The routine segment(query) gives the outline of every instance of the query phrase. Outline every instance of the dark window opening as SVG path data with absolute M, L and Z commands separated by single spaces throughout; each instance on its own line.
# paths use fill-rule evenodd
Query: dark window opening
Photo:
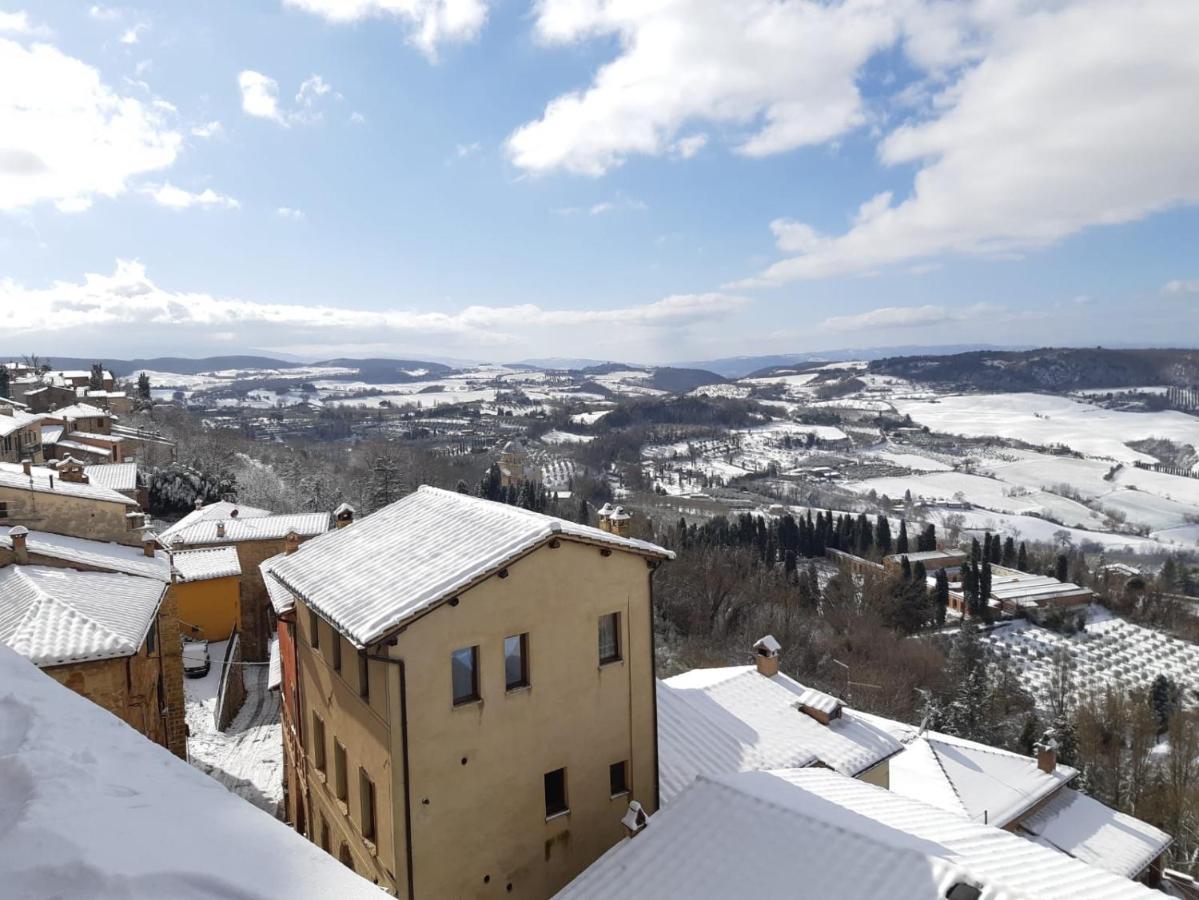
M 629 792 L 627 768 L 627 761 L 621 761 L 610 765 L 610 794 L 614 797 Z
M 333 667 L 335 671 L 340 672 L 342 663 L 342 652 L 340 635 L 334 634 L 333 637 L 332 649 Z
M 337 799 L 348 803 L 347 763 L 346 750 L 340 741 L 335 740 L 334 747 L 335 792 Z
M 370 695 L 369 670 L 369 662 L 367 657 L 364 653 L 359 655 L 358 662 L 359 690 L 360 697 L 364 699 L 369 699 Z
M 376 793 L 374 784 L 367 775 L 366 770 L 360 767 L 360 794 L 361 816 L 361 832 L 363 837 L 373 842 L 376 838 Z
M 619 661 L 621 657 L 620 646 L 620 613 L 611 613 L 600 618 L 598 632 L 599 659 L 601 664 Z
M 506 637 L 504 643 L 506 690 L 511 690 L 529 685 L 528 659 L 528 633 Z
M 326 750 L 324 721 L 314 712 L 312 718 L 312 742 L 313 764 L 318 771 L 324 772 L 326 768 Z
M 151 624 L 147 634 L 146 641 L 147 655 L 149 656 L 155 653 L 157 638 L 157 623 L 156 621 Z
M 458 705 L 479 700 L 478 679 L 478 646 L 472 646 L 453 651 L 451 660 L 452 672 L 453 704 Z
M 319 624 L 320 620 L 318 615 L 313 609 L 308 609 L 310 635 L 309 636 L 310 644 L 312 648 L 319 648 L 320 644 L 319 639 Z
M 566 775 L 566 768 L 555 770 L 544 775 L 545 809 L 547 818 L 569 811 L 567 800 Z

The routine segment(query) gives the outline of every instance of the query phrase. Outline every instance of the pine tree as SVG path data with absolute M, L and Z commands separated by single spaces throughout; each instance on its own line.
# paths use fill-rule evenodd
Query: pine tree
M 1020 543 L 1017 557 L 1016 568 L 1021 571 L 1027 572 L 1028 566 L 1028 560 L 1026 546 L 1023 541 Z
M 909 540 L 906 523 L 906 520 L 901 520 L 899 534 L 895 546 L 895 552 L 899 554 L 905 554 L 909 552 Z
M 104 373 L 102 364 L 98 362 L 92 364 L 89 376 L 89 390 L 102 391 L 104 388 Z
M 137 385 L 137 396 L 142 400 L 147 402 L 151 400 L 151 383 L 148 374 L 144 371 L 138 374 Z

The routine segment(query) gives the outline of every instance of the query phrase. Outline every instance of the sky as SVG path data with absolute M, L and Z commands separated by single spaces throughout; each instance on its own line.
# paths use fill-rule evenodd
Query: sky
M 1024 2 L 1003 0 L 224 0 L 102 6 L 66 0 L 0 0 L 0 352 L 102 357 L 267 353 L 310 360 L 350 355 L 497 360 L 563 356 L 657 362 L 893 345 L 1196 345 L 1199 326 L 1199 4 L 1185 0 Z

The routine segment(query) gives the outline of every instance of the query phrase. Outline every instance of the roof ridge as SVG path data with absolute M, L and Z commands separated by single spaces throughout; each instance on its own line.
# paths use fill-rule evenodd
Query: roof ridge
M 103 634 L 108 641 L 124 642 L 124 638 L 103 622 L 81 610 L 72 603 L 45 590 L 20 567 L 16 567 L 16 574 L 24 579 L 36 596 L 35 602 L 30 604 L 29 608 L 21 619 L 14 633 L 25 627 L 41 613 L 43 607 L 50 607 L 65 611 L 69 615 L 80 620 Z M 78 570 L 66 569 L 54 571 L 80 572 Z M 126 573 L 99 573 L 124 575 Z
M 954 795 L 960 808 L 965 815 L 969 818 L 969 811 L 966 807 L 965 803 L 955 783 L 946 770 L 940 758 L 940 756 L 933 747 L 932 744 L 925 735 L 918 735 L 916 739 L 923 739 L 938 768 Z M 914 740 L 906 746 L 910 748 Z

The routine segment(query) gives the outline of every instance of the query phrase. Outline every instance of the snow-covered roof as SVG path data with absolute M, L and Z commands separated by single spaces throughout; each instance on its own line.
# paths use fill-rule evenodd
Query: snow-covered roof
M 13 408 L 10 414 L 0 414 L 0 437 L 8 436 L 22 428 L 36 424 L 42 420 L 43 416 L 39 414 L 32 414 Z
M 281 539 L 292 531 L 307 537 L 323 534 L 330 529 L 329 514 L 321 512 L 241 518 L 208 519 L 194 523 L 181 529 L 169 529 L 169 537 L 163 538 L 172 546 L 220 543 L 233 543 L 245 541 Z
M 41 430 L 41 437 L 43 445 L 54 445 L 61 439 L 64 433 L 65 429 L 63 425 L 53 424 L 55 425 L 42 425 Z
M 618 843 L 556 896 L 562 900 L 632 900 L 672 896 L 704 900 L 732 897 L 833 897 L 843 900 L 945 897 L 957 883 L 979 888 L 982 900 L 1020 897 L 1024 900 L 1128 900 L 1160 896 L 1142 885 L 1085 864 L 992 826 L 971 822 L 873 785 L 822 769 L 790 769 L 701 779 L 651 818 L 637 837 Z
M 90 432 L 86 432 L 74 430 L 68 434 L 69 438 L 81 440 L 85 439 L 105 441 L 114 444 L 123 442 L 124 438 L 118 435 Z
M 910 743 L 890 764 L 890 787 L 895 792 L 936 805 L 972 820 L 1002 826 L 1014 821 L 1044 799 L 1065 786 L 1078 772 L 1070 766 L 1058 765 L 1052 774 L 1041 771 L 1035 759 L 1008 751 L 936 732 L 925 732 Z
M 968 555 L 963 551 L 955 549 L 942 550 L 921 551 L 899 554 L 892 554 L 889 558 L 899 563 L 905 556 L 913 566 L 917 562 L 952 561 L 964 561 Z
M 54 470 L 46 467 L 32 466 L 30 475 L 25 475 L 20 464 L 0 463 L 0 487 L 20 489 L 78 497 L 117 503 L 128 506 L 137 506 L 136 501 L 120 493 L 99 485 L 63 481 Z
M 137 489 L 138 468 L 136 462 L 125 462 L 93 465 L 86 465 L 84 471 L 91 483 L 119 491 L 132 491 Z
M 164 582 L 170 580 L 170 561 L 165 551 L 156 551 L 154 557 L 145 556 L 142 546 L 129 546 L 37 531 L 28 531 L 26 539 L 26 546 L 29 553 L 61 560 L 79 566 L 157 579 Z M 0 525 L 0 547 L 11 548 L 10 527 Z
M 160 746 L 148 740 L 112 714 L 46 676 L 5 647 L 0 647 L 0 765 L 4 769 L 5 803 L 0 804 L 0 862 L 6 896 L 22 898 L 87 897 L 103 900 L 156 900 L 168 895 L 208 900 L 272 900 L 279 897 L 328 897 L 340 900 L 378 900 L 379 888 L 358 876 L 320 848 Z
M 848 709 L 826 726 L 797 709 L 797 702 L 809 689 L 784 675 L 764 676 L 752 666 L 711 669 L 697 669 L 657 683 L 660 788 L 663 801 L 669 801 L 701 775 L 714 776 L 746 771 L 801 767 L 822 764 L 847 775 L 857 775 L 902 750 L 902 745 L 888 732 L 864 720 Z
M 800 695 L 798 705 L 816 710 L 826 714 L 833 714 L 841 705 L 840 699 L 813 688 L 808 688 Z
M 268 597 L 277 616 L 281 616 L 295 609 L 295 596 L 276 579 L 272 575 L 274 566 L 284 558 L 284 554 L 279 554 L 264 561 L 260 566 Z
M 274 515 L 273 511 L 248 506 L 226 501 L 219 501 L 195 509 L 167 528 L 161 531 L 160 538 L 165 542 L 169 543 L 171 536 L 176 532 L 202 521 L 217 520 L 232 518 L 254 518 Z
M 57 446 L 65 448 L 74 453 L 80 453 L 108 458 L 111 457 L 112 452 L 111 448 L 101 447 L 81 443 L 74 441 L 61 439 L 57 442 Z
M 74 419 L 96 417 L 113 418 L 112 414 L 105 409 L 84 403 L 76 403 L 53 411 L 47 416 L 57 419 Z
M 420 611 L 473 585 L 532 549 L 554 538 L 582 541 L 663 559 L 674 555 L 652 543 L 617 536 L 600 530 L 516 507 L 422 485 L 416 492 L 348 526 L 302 544 L 296 552 L 275 563 L 271 574 L 320 613 L 359 646 L 365 646 Z
M 221 547 L 176 551 L 171 555 L 173 564 L 183 582 L 192 582 L 241 575 L 240 564 L 236 548 L 225 546 Z
M 1032 814 L 1020 822 L 1017 833 L 1027 833 L 1032 840 L 1090 864 L 1129 878 L 1137 878 L 1172 841 L 1168 834 L 1134 817 L 1112 809 L 1094 799 L 1068 787 L 1057 793 Z
M 12 565 L 0 569 L 0 640 L 39 666 L 53 666 L 72 662 L 129 656 L 137 652 L 154 620 L 167 587 L 164 581 L 119 573 L 91 572 L 38 566 Z
M 280 650 L 278 637 L 273 637 L 270 642 L 269 651 L 268 682 L 267 686 L 269 690 L 276 690 L 280 688 L 282 683 L 282 667 Z

